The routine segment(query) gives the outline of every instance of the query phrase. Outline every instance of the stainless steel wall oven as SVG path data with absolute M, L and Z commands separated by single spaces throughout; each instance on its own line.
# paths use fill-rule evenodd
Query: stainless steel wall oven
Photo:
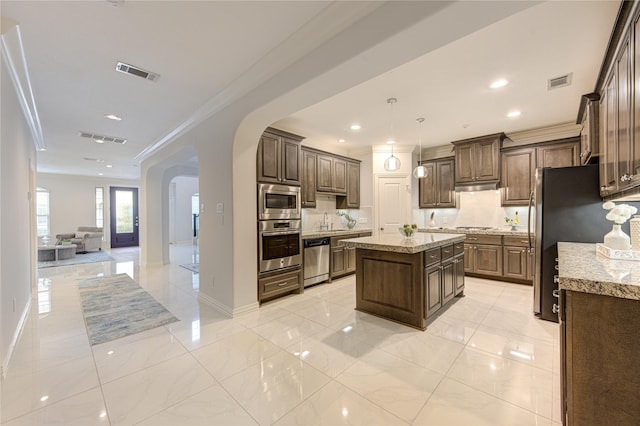
M 300 187 L 272 184 L 258 184 L 258 220 L 264 220 L 287 219 L 301 219 L 301 210 Z
M 297 219 L 289 220 L 263 220 L 258 222 L 259 272 L 264 273 L 292 267 L 299 267 L 302 263 L 301 226 L 301 220 Z

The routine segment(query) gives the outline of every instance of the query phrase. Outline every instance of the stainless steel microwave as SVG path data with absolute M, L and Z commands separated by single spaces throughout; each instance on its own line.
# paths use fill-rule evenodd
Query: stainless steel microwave
M 301 210 L 300 187 L 271 184 L 258 184 L 258 220 L 289 219 L 301 219 Z

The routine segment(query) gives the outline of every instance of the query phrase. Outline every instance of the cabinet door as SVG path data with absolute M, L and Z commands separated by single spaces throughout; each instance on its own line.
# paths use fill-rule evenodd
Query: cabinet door
M 302 150 L 303 166 L 303 177 L 301 183 L 301 204 L 303 208 L 316 208 L 316 170 L 317 154 Z
M 449 208 L 456 207 L 456 201 L 454 187 L 454 160 L 446 160 L 436 162 L 436 173 L 437 181 L 436 185 L 437 197 L 437 207 L 444 208 Z
M 475 181 L 474 161 L 475 163 L 473 144 L 455 146 L 455 183 L 466 183 Z
M 436 265 L 425 270 L 424 282 L 426 286 L 425 291 L 425 318 L 427 318 L 438 310 L 442 305 L 441 283 L 442 269 L 440 265 Z
M 503 249 L 503 276 L 507 278 L 511 278 L 525 280 L 527 276 L 527 257 L 526 249 L 522 247 L 506 246 Z
M 442 268 L 442 304 L 445 304 L 452 299 L 455 295 L 455 264 L 452 258 L 450 261 L 443 263 Z
M 494 276 L 502 276 L 502 261 L 503 259 L 502 246 L 484 245 L 479 244 L 474 246 L 474 260 L 475 264 L 474 272 L 480 274 Z
M 534 188 L 534 182 L 536 158 L 536 151 L 530 147 L 502 153 L 501 165 L 502 167 L 501 180 L 502 194 L 502 205 L 528 205 L 530 195 Z
M 333 161 L 333 192 L 346 194 L 347 190 L 347 163 L 345 160 L 334 158 Z
M 580 147 L 578 138 L 574 142 L 560 143 L 543 146 L 537 148 L 537 167 L 541 168 L 546 167 L 567 167 L 580 165 L 579 153 Z
M 346 208 L 360 208 L 360 163 L 354 162 L 347 162 L 347 187 L 346 204 Z
M 281 152 L 282 160 L 281 182 L 290 185 L 299 185 L 301 177 L 301 150 L 300 143 L 297 141 L 285 138 L 281 138 Z
M 333 160 L 331 157 L 323 155 L 318 155 L 317 160 L 317 191 L 332 192 L 333 190 L 333 177 L 332 166 Z
M 257 174 L 258 172 L 257 180 L 261 182 L 280 183 L 281 173 L 280 137 L 267 133 L 263 133 L 259 143 L 257 160 L 258 166 Z
M 603 102 L 604 146 L 604 157 L 601 161 L 601 193 L 606 194 L 614 192 L 617 188 L 617 126 L 616 122 L 617 116 L 617 93 L 616 74 L 612 73 L 609 77 L 605 91 L 606 95 L 603 98 Z
M 436 163 L 432 162 L 427 162 L 423 164 L 427 171 L 427 176 L 418 180 L 419 186 L 419 208 L 432 208 L 436 207 L 437 200 L 436 185 L 437 178 L 436 177 Z
M 532 281 L 534 280 L 535 268 L 535 248 L 531 248 L 533 249 L 527 249 L 527 275 L 526 279 Z
M 475 181 L 494 181 L 499 179 L 499 170 L 498 166 L 499 160 L 499 145 L 497 139 L 492 138 L 488 140 L 476 142 L 474 150 L 475 162 Z
M 331 277 L 332 277 L 346 273 L 345 247 L 343 246 L 331 247 Z
M 356 268 L 356 248 L 354 247 L 345 247 L 345 258 L 346 264 L 345 266 L 346 272 L 354 272 Z
M 623 44 L 619 58 L 616 63 L 616 70 L 618 79 L 617 114 L 617 174 L 616 173 L 618 187 L 621 189 L 628 186 L 632 182 L 628 178 L 631 173 L 631 114 L 632 109 L 631 86 L 631 61 L 630 63 L 631 56 L 629 39 Z
M 464 266 L 464 258 L 461 256 L 457 256 L 454 260 L 454 275 L 455 291 L 455 295 L 458 295 L 462 293 L 464 289 L 464 277 L 465 273 Z
M 634 35 L 634 39 L 635 53 L 633 61 L 633 67 L 634 73 L 633 77 L 634 83 L 634 88 L 633 92 L 634 98 L 633 118 L 634 117 L 632 152 L 631 172 L 634 176 L 640 174 L 640 19 L 637 19 L 634 24 L 635 28 Z
M 468 273 L 473 273 L 475 269 L 475 265 L 474 246 L 473 244 L 464 244 L 464 271 Z

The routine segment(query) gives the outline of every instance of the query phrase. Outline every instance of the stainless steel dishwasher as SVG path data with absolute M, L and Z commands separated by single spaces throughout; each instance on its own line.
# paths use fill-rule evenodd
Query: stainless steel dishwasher
M 330 239 L 327 237 L 304 239 L 304 267 L 303 271 L 304 277 L 304 287 L 325 281 L 329 278 Z

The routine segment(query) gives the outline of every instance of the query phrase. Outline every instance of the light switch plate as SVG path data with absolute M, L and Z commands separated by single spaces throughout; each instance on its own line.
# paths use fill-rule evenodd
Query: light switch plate
M 223 203 L 217 203 L 216 206 L 216 212 L 220 214 L 221 213 L 223 213 L 224 206 Z

